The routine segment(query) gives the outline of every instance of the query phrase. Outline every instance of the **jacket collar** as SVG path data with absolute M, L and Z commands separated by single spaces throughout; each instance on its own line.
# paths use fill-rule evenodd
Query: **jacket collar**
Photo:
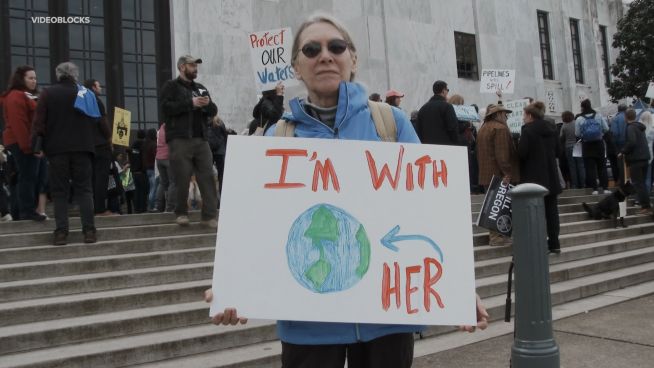
M 318 132 L 334 134 L 336 130 L 342 129 L 345 125 L 350 124 L 349 117 L 367 108 L 367 97 L 364 87 L 358 83 L 342 81 L 339 85 L 339 94 L 334 129 L 330 128 L 326 125 L 308 114 L 304 108 L 305 99 L 295 98 L 288 102 L 292 113 L 284 115 L 284 119 L 296 122 L 296 129 Z

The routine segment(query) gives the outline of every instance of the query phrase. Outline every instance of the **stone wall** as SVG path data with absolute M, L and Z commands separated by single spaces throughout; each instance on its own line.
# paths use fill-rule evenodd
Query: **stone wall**
M 431 86 L 436 79 L 448 81 L 451 92 L 463 95 L 467 102 L 484 106 L 497 100 L 494 94 L 479 94 L 479 82 L 457 78 L 454 31 L 477 34 L 479 68 L 503 68 L 516 70 L 515 94 L 505 96 L 505 100 L 529 96 L 554 102 L 551 115 L 555 116 L 568 109 L 579 111 L 579 98 L 590 98 L 595 106 L 607 104 L 609 99 L 605 86 L 600 56 L 599 25 L 606 25 L 610 43 L 623 8 L 619 0 L 304 0 L 171 0 L 174 61 L 180 55 L 188 53 L 203 59 L 198 79 L 209 88 L 225 121 L 237 130 L 243 129 L 251 118 L 251 110 L 258 99 L 247 45 L 249 32 L 289 26 L 294 29 L 308 16 L 317 11 L 330 13 L 343 22 L 351 32 L 358 50 L 359 71 L 357 77 L 372 92 L 384 93 L 389 87 L 405 92 L 402 108 L 408 113 L 418 108 L 432 95 Z M 543 81 L 536 10 L 548 11 L 555 81 Z M 575 83 L 571 47 L 569 17 L 580 19 L 580 27 L 585 83 L 581 86 Z M 303 87 L 287 89 L 287 97 L 304 96 Z M 618 51 L 609 49 L 610 61 L 614 61 Z

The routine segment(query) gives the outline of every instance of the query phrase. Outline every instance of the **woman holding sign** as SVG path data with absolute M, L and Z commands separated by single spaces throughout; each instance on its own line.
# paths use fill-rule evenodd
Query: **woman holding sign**
M 378 133 L 371 112 L 366 91 L 360 84 L 353 82 L 358 67 L 356 49 L 348 32 L 339 22 L 328 16 L 315 16 L 304 22 L 298 29 L 292 48 L 292 63 L 296 76 L 307 86 L 308 99 L 294 99 L 289 102 L 292 115 L 286 115 L 286 122 L 279 122 L 268 130 L 267 135 L 331 139 L 352 139 L 374 141 L 389 140 L 401 142 L 419 143 L 415 132 L 404 113 L 395 107 L 391 109 L 396 134 L 390 137 Z M 278 321 L 277 331 L 282 342 L 282 365 L 286 368 L 315 367 L 342 368 L 347 358 L 349 368 L 362 367 L 390 367 L 397 368 L 410 367 L 413 359 L 413 333 L 421 331 L 423 326 L 282 321 Z M 212 317 L 215 324 L 234 324 L 246 322 L 233 307 Z M 477 299 L 477 314 L 480 328 L 486 328 L 488 315 Z M 214 295 L 208 289 L 204 298 L 209 302 Z M 475 327 L 467 326 L 467 331 L 473 331 Z

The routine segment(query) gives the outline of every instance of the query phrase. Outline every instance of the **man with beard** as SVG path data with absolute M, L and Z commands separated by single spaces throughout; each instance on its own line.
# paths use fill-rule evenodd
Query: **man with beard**
M 201 219 L 204 225 L 215 228 L 217 224 L 217 197 L 212 169 L 213 159 L 211 150 L 207 140 L 207 121 L 217 114 L 217 107 L 211 100 L 208 90 L 202 85 L 193 81 L 197 78 L 198 64 L 202 63 L 201 59 L 188 55 L 184 55 L 178 59 L 177 66 L 179 73 L 179 77 L 173 80 L 167 81 L 162 88 L 161 95 L 161 107 L 166 125 L 166 141 L 169 146 L 169 159 L 172 173 L 177 186 L 176 211 L 176 223 L 183 227 L 189 224 L 187 200 L 191 175 L 195 174 L 203 202 Z

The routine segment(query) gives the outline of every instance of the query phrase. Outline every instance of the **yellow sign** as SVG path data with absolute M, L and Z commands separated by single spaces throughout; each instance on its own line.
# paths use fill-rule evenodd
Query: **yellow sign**
M 130 111 L 116 107 L 115 107 L 114 111 L 113 134 L 112 139 L 112 143 L 116 145 L 129 146 L 130 139 L 131 113 Z

